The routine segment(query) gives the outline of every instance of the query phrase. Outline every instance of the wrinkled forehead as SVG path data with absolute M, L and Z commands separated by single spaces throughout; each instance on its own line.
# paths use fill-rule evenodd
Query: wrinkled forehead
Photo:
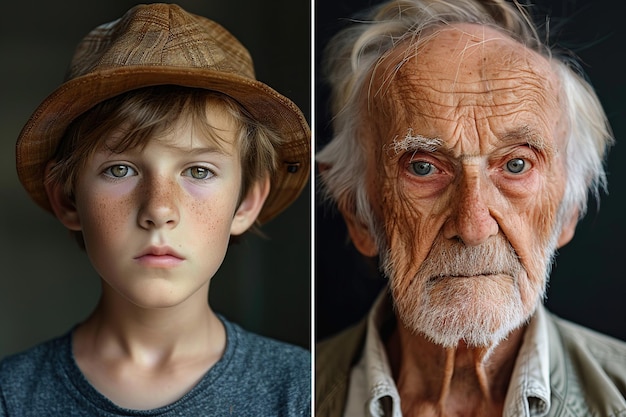
M 500 107 L 499 112 L 506 113 L 508 108 L 524 109 L 524 97 L 531 97 L 536 111 L 551 113 L 549 118 L 554 119 L 554 112 L 560 113 L 560 86 L 553 64 L 545 57 L 521 44 L 497 29 L 478 24 L 454 24 L 421 32 L 420 37 L 402 41 L 380 60 L 372 72 L 366 95 L 370 112 L 384 113 L 387 119 L 403 115 L 409 108 L 418 106 L 421 112 L 435 111 L 440 106 L 447 108 L 458 108 L 462 106 L 481 106 L 493 108 Z

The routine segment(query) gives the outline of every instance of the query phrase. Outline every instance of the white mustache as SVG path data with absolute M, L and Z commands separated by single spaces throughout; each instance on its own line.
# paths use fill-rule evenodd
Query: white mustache
M 511 245 L 504 237 L 500 235 L 479 246 L 466 246 L 458 241 L 446 241 L 440 238 L 437 239 L 416 275 L 423 277 L 427 277 L 431 280 L 446 277 L 466 277 L 486 275 L 507 275 L 516 278 L 523 267 L 515 251 Z

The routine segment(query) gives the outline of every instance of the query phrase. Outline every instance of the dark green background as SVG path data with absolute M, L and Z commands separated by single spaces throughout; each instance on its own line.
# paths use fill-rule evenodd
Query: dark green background
M 3 266 L 0 281 L 0 358 L 64 332 L 87 315 L 95 304 L 99 293 L 99 281 L 89 264 L 85 254 L 79 250 L 56 219 L 34 205 L 20 186 L 15 173 L 14 144 L 21 128 L 40 101 L 60 84 L 75 46 L 84 35 L 97 25 L 116 19 L 138 2 L 117 0 L 51 2 L 39 0 L 4 2 L 0 14 L 0 159 L 0 254 Z M 210 299 L 214 309 L 252 331 L 309 347 L 311 330 L 310 321 L 310 191 L 308 187 L 293 206 L 263 228 L 269 239 L 265 240 L 251 236 L 230 250 L 224 265 L 212 282 Z M 250 50 L 255 62 L 257 77 L 294 101 L 310 120 L 310 4 L 306 1 L 272 0 L 271 5 L 255 0 L 203 1 L 184 0 L 178 3 L 189 11 L 214 19 L 231 31 Z
M 616 138 L 616 145 L 612 150 L 608 159 L 609 194 L 602 196 L 599 212 L 594 201 L 589 202 L 590 209 L 585 219 L 579 224 L 573 241 L 559 251 L 548 288 L 547 306 L 558 315 L 616 337 L 626 340 L 626 204 L 626 119 L 626 71 L 624 67 L 624 54 L 626 47 L 625 8 L 622 1 L 612 0 L 581 1 L 577 0 L 535 0 L 541 15 L 549 15 L 552 29 L 552 40 L 574 51 L 579 57 L 606 110 Z M 316 218 L 316 337 L 320 339 L 354 322 L 364 314 L 381 285 L 374 265 L 368 265 L 346 240 L 345 227 L 338 214 L 317 205 Z M 336 32 L 355 11 L 379 2 L 372 0 L 317 0 L 315 4 L 316 24 L 316 68 L 319 69 L 319 53 L 331 34 Z M 323 145 L 328 139 L 327 88 L 318 82 L 316 89 L 316 144 Z

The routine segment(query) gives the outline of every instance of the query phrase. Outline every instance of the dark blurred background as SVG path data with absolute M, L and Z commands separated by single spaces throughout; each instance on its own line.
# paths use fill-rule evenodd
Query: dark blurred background
M 558 315 L 615 337 L 626 340 L 626 209 L 626 168 L 620 161 L 626 160 L 626 72 L 622 63 L 626 45 L 625 5 L 619 0 L 535 0 L 535 10 L 543 23 L 549 15 L 553 41 L 571 50 L 579 57 L 582 67 L 589 77 L 606 110 L 616 138 L 616 144 L 609 155 L 607 168 L 610 194 L 601 196 L 600 210 L 596 210 L 596 202 L 590 201 L 588 215 L 579 224 L 573 241 L 559 251 L 549 284 L 546 306 Z M 322 339 L 356 321 L 365 314 L 384 282 L 378 277 L 376 265 L 368 264 L 347 240 L 347 234 L 339 213 L 318 204 L 315 208 L 316 252 L 315 270 L 316 280 L 316 339 Z M 357 11 L 380 2 L 372 0 L 315 0 L 315 53 L 316 87 L 315 91 L 316 145 L 319 150 L 330 139 L 327 85 L 318 81 L 320 53 L 330 37 Z
M 4 2 L 0 15 L 0 139 L 0 249 L 3 271 L 0 281 L 0 358 L 62 333 L 89 314 L 98 299 L 100 282 L 85 256 L 54 217 L 35 206 L 20 186 L 15 172 L 14 145 L 21 128 L 38 104 L 61 83 L 75 46 L 86 33 L 98 25 L 118 18 L 128 9 L 140 2 L 124 0 L 78 1 L 52 2 L 37 0 Z M 309 348 L 311 331 L 310 307 L 311 293 L 310 281 L 311 253 L 310 213 L 311 207 L 310 188 L 306 188 L 296 203 L 262 228 L 268 239 L 249 236 L 230 249 L 224 265 L 212 282 L 210 297 L 213 308 L 249 330 Z M 206 16 L 222 24 L 250 50 L 255 63 L 257 78 L 293 100 L 310 120 L 310 3 L 306 1 L 272 0 L 271 4 L 254 0 L 207 1 L 197 0 L 182 0 L 178 3 L 189 12 Z
M 15 174 L 14 145 L 19 131 L 39 102 L 60 83 L 77 41 L 96 25 L 115 19 L 138 2 L 117 0 L 87 2 L 75 0 L 58 3 L 40 0 L 5 3 L 0 18 L 0 51 L 3 59 L 0 68 L 0 217 L 0 249 L 4 272 L 0 281 L 0 358 L 66 331 L 90 312 L 99 294 L 98 279 L 85 256 L 53 217 L 35 206 L 22 189 Z M 574 240 L 559 251 L 549 285 L 547 306 L 558 315 L 626 341 L 626 222 L 622 214 L 626 213 L 626 169 L 618 162 L 626 157 L 624 142 L 626 131 L 626 77 L 622 58 L 626 41 L 624 5 L 618 0 L 536 0 L 538 6 L 557 28 L 552 38 L 577 53 L 607 112 L 617 141 L 608 158 L 609 194 L 602 196 L 599 212 L 592 201 L 588 215 L 578 226 Z M 224 265 L 211 284 L 211 302 L 215 309 L 252 331 L 308 347 L 310 340 L 310 193 L 307 188 L 295 204 L 263 228 L 269 239 L 249 236 L 230 250 Z M 185 0 L 178 3 L 189 11 L 209 17 L 223 24 L 252 51 L 258 78 L 292 99 L 310 120 L 310 7 L 307 1 L 274 0 L 270 3 L 251 0 L 212 1 L 204 0 Z M 367 264 L 348 242 L 341 217 L 331 210 L 315 205 L 316 239 L 316 306 L 315 329 L 320 339 L 361 318 L 381 285 L 374 265 Z M 315 0 L 315 68 L 318 72 L 319 53 L 330 35 L 336 32 L 355 11 L 378 2 L 371 0 Z M 327 89 L 319 82 L 315 83 L 316 141 L 320 147 L 328 140 Z

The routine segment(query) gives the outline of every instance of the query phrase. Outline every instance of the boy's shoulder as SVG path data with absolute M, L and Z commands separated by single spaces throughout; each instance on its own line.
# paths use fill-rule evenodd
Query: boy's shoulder
M 223 357 L 210 373 L 214 379 L 212 384 L 213 390 L 220 393 L 215 403 L 228 404 L 227 409 L 235 409 L 242 415 L 311 416 L 311 353 L 306 349 L 247 331 L 240 326 L 221 317 L 227 331 L 227 346 Z
M 21 352 L 10 355 L 0 360 L 0 415 L 10 415 L 16 410 L 25 411 L 24 405 L 28 404 L 29 413 L 24 413 L 15 415 L 36 415 L 40 411 L 44 410 L 34 400 L 35 396 L 41 401 L 46 401 L 46 407 L 58 404 L 59 388 L 67 385 L 65 366 L 67 352 L 71 349 L 70 336 L 67 334 L 62 336 L 42 343 Z
M 237 362 L 249 370 L 255 369 L 262 373 L 275 373 L 279 370 L 282 372 L 310 372 L 311 356 L 310 351 L 301 347 L 264 336 L 246 330 L 237 324 L 226 320 L 222 318 L 228 334 L 228 343 L 232 344 L 233 351 L 230 360 Z
M 53 364 L 58 363 L 59 356 L 68 346 L 70 335 L 68 333 L 44 342 L 20 352 L 12 354 L 0 360 L 0 381 L 4 384 L 11 380 L 22 379 L 31 379 L 36 375 L 40 375 L 43 370 L 52 368 Z

